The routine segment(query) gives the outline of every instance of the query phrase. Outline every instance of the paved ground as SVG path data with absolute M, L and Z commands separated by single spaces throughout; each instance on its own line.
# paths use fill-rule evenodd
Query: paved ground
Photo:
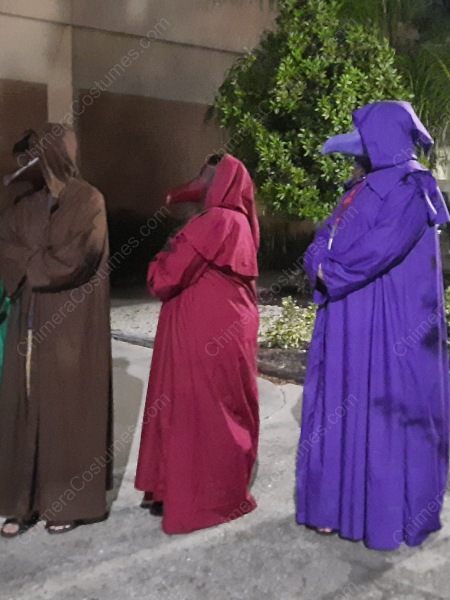
M 105 523 L 79 529 L 65 536 L 51 537 L 39 527 L 34 533 L 12 541 L 0 539 L 0 600 L 126 600 L 136 598 L 148 600 L 369 600 L 430 600 L 450 598 L 450 509 L 445 509 L 444 520 L 447 526 L 420 549 L 403 548 L 394 552 L 376 552 L 365 549 L 363 545 L 317 535 L 294 523 L 294 460 L 298 438 L 301 406 L 301 388 L 290 385 L 281 388 L 260 379 L 262 410 L 261 450 L 253 491 L 259 503 L 257 511 L 231 524 L 186 536 L 166 536 L 161 532 L 160 523 L 139 508 L 140 495 L 132 488 L 139 440 L 137 436 L 116 458 L 116 490 L 110 519 Z M 151 350 L 114 342 L 116 409 L 116 438 L 126 431 L 133 431 L 139 420 L 151 356 Z
M 136 336 L 142 338 L 155 338 L 159 316 L 162 304 L 157 299 L 149 297 L 145 291 L 135 295 L 132 299 L 120 297 L 115 297 L 112 302 L 111 317 L 112 328 L 114 333 L 124 333 L 129 337 Z M 282 308 L 278 306 L 262 305 L 259 308 L 261 320 L 260 323 L 260 340 L 276 318 L 281 314 Z

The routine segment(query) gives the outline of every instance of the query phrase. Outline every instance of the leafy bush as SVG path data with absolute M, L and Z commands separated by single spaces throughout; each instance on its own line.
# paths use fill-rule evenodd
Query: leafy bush
M 315 323 L 317 306 L 311 304 L 306 308 L 300 307 L 291 297 L 283 298 L 283 309 L 281 315 L 274 321 L 267 319 L 271 323 L 263 337 L 264 342 L 268 347 L 289 348 L 300 348 L 311 341 L 313 331 Z
M 445 291 L 445 297 L 444 295 L 445 305 L 445 313 L 447 325 L 448 343 L 449 350 L 450 348 L 450 287 L 447 287 Z
M 305 219 L 321 220 L 328 216 L 339 195 L 338 185 L 349 176 L 350 164 L 344 157 L 321 157 L 320 148 L 328 137 L 352 129 L 351 110 L 370 102 L 386 99 L 412 99 L 394 65 L 395 53 L 386 40 L 381 42 L 377 31 L 367 32 L 353 20 L 342 26 L 339 16 L 339 2 L 332 0 L 281 0 L 276 32 L 265 33 L 258 50 L 238 59 L 218 92 L 213 109 L 223 127 L 227 128 L 232 136 L 225 150 L 244 161 L 256 183 L 259 197 L 269 211 L 295 215 Z
M 290 296 L 283 299 L 283 309 L 281 314 L 276 320 L 264 319 L 270 325 L 267 330 L 263 335 L 263 341 L 269 348 L 301 348 L 307 343 L 311 341 L 315 323 L 317 309 L 316 305 L 311 304 L 306 308 L 300 307 Z M 448 345 L 450 350 L 450 286 L 445 291 L 445 312 L 447 324 L 447 329 L 449 337 Z

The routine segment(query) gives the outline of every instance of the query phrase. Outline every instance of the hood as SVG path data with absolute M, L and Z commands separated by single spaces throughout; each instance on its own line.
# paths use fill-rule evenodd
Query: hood
M 385 101 L 367 105 L 353 113 L 354 132 L 332 137 L 325 144 L 322 152 L 326 154 L 336 152 L 369 158 L 372 170 L 403 166 L 409 160 L 417 160 L 416 147 L 420 146 L 428 154 L 434 142 L 432 138 L 420 120 L 409 102 Z
M 368 105 L 358 110 L 353 113 L 353 122 L 360 134 L 367 154 L 370 159 L 373 170 L 388 168 L 393 166 L 398 167 L 410 160 L 417 160 L 416 147 L 420 146 L 428 154 L 434 142 L 432 138 L 420 120 L 409 102 L 402 102 L 386 101 Z
M 208 192 L 206 199 L 206 210 L 215 207 L 223 208 L 238 211 L 244 214 L 248 219 L 252 232 L 254 242 L 257 249 L 259 248 L 260 234 L 254 194 L 254 186 L 251 177 L 243 163 L 237 159 L 227 154 L 223 158 L 217 167 L 214 179 Z
M 58 198 L 66 186 L 70 179 L 79 178 L 79 172 L 76 163 L 77 150 L 78 146 L 75 132 L 58 124 L 53 124 L 49 123 L 42 130 L 32 131 L 29 140 L 29 147 L 28 154 L 33 158 L 39 158 L 39 162 L 48 188 L 53 197 Z

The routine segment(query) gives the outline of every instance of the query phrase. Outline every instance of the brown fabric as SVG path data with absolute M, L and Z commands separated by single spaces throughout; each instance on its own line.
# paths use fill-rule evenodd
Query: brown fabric
M 72 178 L 79 177 L 79 173 L 76 164 L 76 156 L 70 157 L 71 152 L 77 152 L 72 146 L 77 143 L 73 130 L 68 130 L 58 124 L 48 124 L 43 130 L 33 131 L 29 139 L 30 149 L 30 154 L 35 157 L 38 156 L 41 162 L 41 167 L 49 190 L 53 197 L 58 198 L 67 184 Z
M 22 517 L 37 510 L 46 521 L 64 522 L 76 519 L 100 519 L 106 512 L 106 489 L 110 488 L 112 465 L 108 452 L 112 437 L 111 361 L 109 310 L 109 278 L 107 224 L 103 197 L 97 190 L 76 176 L 75 166 L 63 172 L 58 170 L 58 164 L 69 166 L 64 136 L 54 139 L 51 146 L 42 152 L 45 176 L 48 183 L 58 182 L 58 199 L 47 188 L 23 199 L 6 213 L 0 224 L 0 275 L 8 295 L 13 298 L 5 356 L 3 385 L 0 394 L 0 515 Z M 26 391 L 26 368 L 27 338 L 31 311 L 32 316 L 33 340 L 31 363 L 30 395 Z

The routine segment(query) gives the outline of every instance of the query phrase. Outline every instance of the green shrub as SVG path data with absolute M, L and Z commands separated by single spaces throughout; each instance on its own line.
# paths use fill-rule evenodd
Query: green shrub
M 313 304 L 309 304 L 307 308 L 302 308 L 290 297 L 285 297 L 282 302 L 283 307 L 281 315 L 274 320 L 269 318 L 263 319 L 269 326 L 263 336 L 263 343 L 271 348 L 300 348 L 311 341 L 315 323 L 317 307 Z M 449 338 L 448 345 L 450 350 L 450 286 L 445 291 L 445 313 Z
M 447 287 L 445 291 L 445 313 L 447 325 L 448 341 L 448 346 L 450 350 L 450 287 Z
M 343 157 L 321 156 L 320 148 L 330 136 L 350 130 L 352 126 L 351 111 L 370 102 L 386 99 L 412 99 L 394 66 L 395 52 L 386 41 L 381 41 L 375 27 L 369 32 L 352 20 L 342 25 L 339 16 L 340 3 L 333 0 L 280 0 L 276 31 L 264 34 L 260 47 L 250 54 L 238 59 L 218 92 L 212 112 L 217 115 L 222 126 L 230 132 L 231 139 L 224 149 L 244 162 L 255 180 L 259 198 L 270 212 L 279 212 L 317 221 L 328 217 L 342 190 L 337 186 L 349 176 L 351 167 L 348 160 Z
M 311 341 L 313 331 L 315 322 L 317 306 L 310 303 L 307 308 L 300 307 L 290 296 L 282 300 L 283 307 L 281 315 L 275 320 L 269 319 L 264 320 L 270 325 L 263 337 L 264 344 L 271 348 L 300 348 Z

